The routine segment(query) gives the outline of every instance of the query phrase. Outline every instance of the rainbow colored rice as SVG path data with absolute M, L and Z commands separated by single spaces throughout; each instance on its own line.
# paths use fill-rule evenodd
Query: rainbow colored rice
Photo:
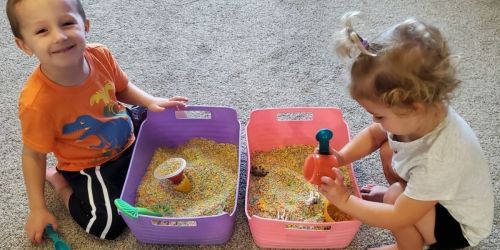
M 216 215 L 225 212 L 231 213 L 234 208 L 238 173 L 238 150 L 236 145 L 223 143 L 218 143 L 214 141 L 202 138 L 193 138 L 183 145 L 173 148 L 157 148 L 137 190 L 137 199 L 136 206 L 149 208 L 157 211 L 168 217 L 192 217 L 212 215 Z M 185 159 L 187 163 L 185 173 L 192 183 L 192 189 L 189 193 L 184 193 L 173 190 L 174 185 L 161 185 L 160 181 L 153 176 L 154 169 L 166 160 L 173 157 L 181 157 Z
M 286 220 L 294 221 L 313 222 L 325 222 L 323 211 L 324 205 L 327 201 L 321 194 L 319 200 L 316 204 L 309 205 L 305 204 L 311 192 L 317 192 L 317 187 L 309 183 L 304 179 L 303 172 L 303 167 L 306 157 L 314 151 L 315 146 L 305 145 L 289 145 L 264 152 L 258 151 L 252 153 L 251 160 L 252 171 L 255 173 L 249 176 L 250 180 L 249 191 L 249 214 L 267 218 L 277 219 L 279 215 Z M 333 214 L 329 215 L 336 221 L 349 220 L 352 218 L 339 210 L 335 210 Z M 345 166 L 340 168 L 344 177 L 344 181 L 348 189 L 352 191 L 352 186 L 348 171 Z

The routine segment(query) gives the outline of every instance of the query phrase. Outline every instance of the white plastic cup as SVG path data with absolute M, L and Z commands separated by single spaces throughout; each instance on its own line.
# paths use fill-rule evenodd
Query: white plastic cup
M 181 183 L 184 177 L 184 171 L 186 167 L 186 160 L 182 158 L 178 157 L 174 157 L 176 158 L 171 158 L 167 160 L 158 166 L 154 171 L 154 177 L 161 181 L 167 179 L 171 181 L 174 185 Z M 178 164 L 178 167 L 176 169 L 169 173 L 168 172 L 164 173 L 162 172 L 164 171 L 170 167 L 170 164 Z

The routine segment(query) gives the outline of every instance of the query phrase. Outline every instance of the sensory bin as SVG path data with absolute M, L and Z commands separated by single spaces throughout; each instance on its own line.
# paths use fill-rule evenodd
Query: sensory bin
M 316 186 L 309 183 L 304 179 L 303 171 L 304 159 L 315 150 L 315 146 L 307 145 L 290 145 L 273 149 L 265 152 L 261 151 L 254 152 L 252 156 L 250 181 L 249 190 L 249 203 L 248 212 L 250 216 L 255 215 L 265 218 L 279 219 L 292 221 L 315 222 L 322 222 L 326 221 L 324 211 L 327 201 L 323 196 L 318 193 Z M 335 221 L 344 221 L 353 219 L 350 216 L 337 209 L 333 206 L 329 206 L 329 215 Z M 344 177 L 344 182 L 352 194 L 352 186 L 347 167 L 339 167 Z
M 187 143 L 174 147 L 161 147 L 156 150 L 138 188 L 136 206 L 139 207 L 145 207 L 160 213 L 166 217 L 193 217 L 209 215 L 216 215 L 224 212 L 231 213 L 235 205 L 235 198 L 238 176 L 238 151 L 236 145 L 225 143 L 218 143 L 209 139 L 199 138 L 192 138 Z M 154 170 L 164 162 L 172 157 L 180 157 L 185 159 L 187 163 L 184 173 L 190 180 L 192 184 L 192 190 L 186 193 L 175 191 L 173 184 L 169 185 L 162 184 L 153 174 Z
M 308 156 L 314 152 L 313 148 L 318 146 L 317 134 L 319 130 L 327 129 L 333 132 L 333 138 L 329 142 L 329 147 L 339 151 L 350 139 L 348 126 L 343 117 L 342 112 L 339 108 L 329 107 L 286 107 L 284 108 L 266 108 L 252 111 L 246 128 L 247 142 L 247 190 L 245 198 L 245 211 L 254 242 L 261 248 L 297 248 L 304 249 L 345 248 L 351 243 L 359 229 L 361 222 L 355 219 L 345 220 L 333 214 L 337 221 L 328 220 L 322 211 L 329 210 L 322 199 L 313 205 L 304 206 L 301 209 L 309 209 L 313 211 L 302 211 L 282 199 L 293 199 L 299 204 L 304 204 L 316 199 L 321 199 L 320 195 L 310 192 L 317 189 L 311 187 L 302 170 Z M 354 195 L 360 198 L 360 194 L 352 164 L 340 167 L 344 174 L 344 178 L 350 186 Z M 286 172 L 285 176 L 290 176 L 293 181 L 289 183 L 281 183 L 281 176 L 273 179 L 273 172 L 276 168 Z M 282 187 L 278 192 L 267 186 L 256 191 L 255 185 L 266 185 L 259 182 L 273 183 Z M 305 147 L 310 147 L 299 150 L 295 153 L 287 147 Z M 294 193 L 290 193 L 298 184 L 302 185 Z M 270 198 L 265 199 L 268 188 Z M 262 162 L 253 159 L 262 157 Z M 349 178 L 345 178 L 347 171 Z M 263 157 L 262 154 L 270 156 Z

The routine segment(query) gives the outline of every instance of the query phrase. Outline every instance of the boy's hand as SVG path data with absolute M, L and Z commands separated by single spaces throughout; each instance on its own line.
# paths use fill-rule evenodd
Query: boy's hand
M 340 170 L 336 168 L 332 168 L 336 178 L 332 179 L 326 176 L 321 177 L 322 184 L 318 188 L 319 192 L 333 204 L 340 208 L 349 198 L 350 194 L 347 188 L 344 184 L 344 178 Z
M 175 96 L 169 99 L 163 98 L 154 98 L 154 101 L 147 106 L 147 109 L 153 112 L 159 112 L 164 110 L 165 108 L 170 107 L 185 107 L 187 102 L 188 102 L 188 98 L 181 96 Z
M 31 209 L 26 222 L 25 228 L 27 235 L 31 242 L 37 243 L 41 243 L 43 240 L 44 231 L 47 224 L 51 224 L 56 231 L 58 226 L 56 218 L 45 208 L 42 209 Z

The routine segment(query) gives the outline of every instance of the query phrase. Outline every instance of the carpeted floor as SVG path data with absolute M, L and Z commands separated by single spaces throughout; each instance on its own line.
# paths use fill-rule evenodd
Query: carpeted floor
M 344 63 L 330 54 L 331 35 L 339 29 L 339 17 L 348 10 L 361 10 L 365 20 L 357 25 L 359 32 L 369 39 L 386 28 L 411 16 L 423 18 L 439 26 L 449 40 L 450 48 L 460 56 L 459 77 L 463 82 L 452 105 L 468 121 L 479 137 L 489 162 L 496 194 L 500 191 L 498 173 L 500 169 L 500 125 L 499 121 L 500 79 L 499 74 L 500 0 L 456 1 L 427 0 L 417 1 L 331 1 L 281 0 L 213 1 L 174 0 L 156 1 L 109 0 L 105 1 L 82 1 L 92 24 L 89 41 L 103 43 L 109 47 L 133 82 L 149 93 L 160 96 L 184 95 L 190 98 L 190 105 L 230 106 L 236 109 L 243 129 L 247 123 L 251 110 L 269 107 L 332 106 L 341 108 L 353 134 L 371 122 L 371 117 L 347 95 L 345 85 L 346 79 Z M 23 54 L 15 47 L 5 13 L 5 0 L 1 0 L 0 19 L 1 82 L 0 107 L 2 129 L 0 138 L 2 162 L 0 181 L 3 190 L 0 194 L 1 208 L 0 224 L 5 227 L 0 232 L 0 249 L 47 249 L 51 247 L 48 241 L 36 246 L 28 242 L 23 229 L 28 210 L 20 159 L 21 144 L 17 110 L 17 98 L 26 78 L 37 62 Z M 160 249 L 167 248 L 256 249 L 244 213 L 244 185 L 241 185 L 234 235 L 226 244 L 214 246 L 189 246 L 151 245 L 139 243 L 128 230 L 116 241 L 103 241 L 88 235 L 74 223 L 49 186 L 46 192 L 47 202 L 59 220 L 62 237 L 75 249 Z M 387 231 L 363 225 L 349 248 L 358 249 L 394 242 Z M 377 154 L 373 154 L 354 164 L 359 184 L 372 183 L 384 183 Z M 497 201 L 495 208 L 496 213 L 492 235 L 474 249 L 497 249 L 500 244 L 500 223 L 498 216 L 499 207 Z M 241 144 L 245 145 L 244 132 Z

